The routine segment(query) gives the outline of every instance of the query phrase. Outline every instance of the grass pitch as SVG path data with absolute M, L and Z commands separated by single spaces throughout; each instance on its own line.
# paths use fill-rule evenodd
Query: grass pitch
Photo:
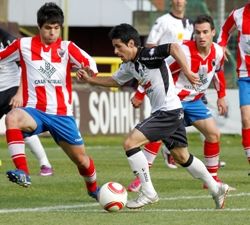
M 31 188 L 24 188 L 8 181 L 5 175 L 5 171 L 13 168 L 5 142 L 5 137 L 0 137 L 0 158 L 2 162 L 0 169 L 0 224 L 7 225 L 40 225 L 44 224 L 49 225 L 121 225 L 150 225 L 155 224 L 184 225 L 212 225 L 216 224 L 223 225 L 244 225 L 249 224 L 250 204 L 250 178 L 247 174 L 249 167 L 242 149 L 240 136 L 223 135 L 221 142 L 221 159 L 227 163 L 225 168 L 221 168 L 219 173 L 222 180 L 238 190 L 229 193 L 224 210 L 215 210 L 213 201 L 207 191 L 202 189 L 202 183 L 198 180 L 194 180 L 182 167 L 175 170 L 168 169 L 164 164 L 161 154 L 159 154 L 151 171 L 151 177 L 160 197 L 159 203 L 145 207 L 139 210 L 131 210 L 125 209 L 117 213 L 107 213 L 92 199 L 88 195 L 76 168 L 66 156 L 61 149 L 56 146 L 51 138 L 41 138 L 46 151 L 55 171 L 54 175 L 50 177 L 39 177 L 39 164 L 27 148 L 28 161 L 31 173 L 32 183 Z M 100 185 L 109 181 L 117 181 L 127 186 L 133 177 L 121 144 L 123 140 L 123 136 L 90 136 L 85 138 L 88 153 L 92 156 L 95 161 L 98 179 Z M 189 150 L 202 160 L 203 156 L 202 145 L 199 134 L 189 134 Z M 137 194 L 129 193 L 129 198 L 134 198 Z

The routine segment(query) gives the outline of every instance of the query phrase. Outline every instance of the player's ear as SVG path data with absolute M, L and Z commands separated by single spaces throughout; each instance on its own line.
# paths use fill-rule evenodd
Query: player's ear
M 128 47 L 134 47 L 135 45 L 135 43 L 133 39 L 130 39 L 128 43 Z
M 214 28 L 212 31 L 212 35 L 214 38 L 216 34 L 216 30 Z

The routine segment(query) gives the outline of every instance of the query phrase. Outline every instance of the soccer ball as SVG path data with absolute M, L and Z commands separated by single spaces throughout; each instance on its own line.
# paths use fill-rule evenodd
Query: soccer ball
M 109 183 L 105 183 L 101 188 L 99 192 L 99 196 L 98 197 L 100 205 L 107 211 L 110 212 L 116 212 L 122 209 L 126 205 L 127 201 L 127 192 L 124 186 L 119 183 L 115 182 L 107 182 Z

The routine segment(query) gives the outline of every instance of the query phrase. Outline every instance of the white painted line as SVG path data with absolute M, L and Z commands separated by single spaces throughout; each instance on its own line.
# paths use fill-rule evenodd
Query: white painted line
M 39 212 L 58 211 L 62 211 L 70 209 L 72 209 L 72 212 L 81 210 L 81 212 L 98 212 L 105 211 L 100 208 L 101 209 L 90 209 L 91 207 L 95 207 L 100 205 L 97 203 L 85 203 L 83 204 L 69 205 L 49 206 L 45 207 L 27 208 L 4 209 L 0 209 L 0 214 L 5 214 L 19 212 Z M 144 208 L 138 210 L 140 211 L 153 212 L 200 212 L 207 211 L 205 212 L 214 211 L 218 211 L 218 210 L 210 208 L 204 209 L 199 208 L 179 209 L 153 209 Z M 195 199 L 205 199 L 210 198 L 212 197 L 208 195 L 204 195 L 202 196 L 188 196 L 170 197 L 160 198 L 161 201 L 168 201 L 188 199 L 192 200 Z M 220 211 L 241 212 L 250 211 L 250 208 L 226 208 Z M 250 196 L 250 193 L 239 193 L 235 194 L 229 194 L 228 197 L 243 197 Z M 123 211 L 139 211 L 137 210 L 127 210 L 129 209 Z

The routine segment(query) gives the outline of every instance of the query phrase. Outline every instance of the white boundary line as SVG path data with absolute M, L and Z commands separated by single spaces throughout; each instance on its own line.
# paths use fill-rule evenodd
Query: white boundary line
M 97 209 L 90 209 L 91 207 L 95 207 L 100 205 L 97 203 L 83 203 L 85 204 L 67 205 L 49 206 L 45 207 L 27 208 L 5 209 L 0 209 L 0 214 L 16 213 L 23 212 L 39 212 L 60 211 L 64 211 L 70 209 L 78 211 L 81 210 L 81 212 L 101 212 L 105 210 Z M 132 212 L 136 211 L 155 212 L 208 212 L 217 211 L 219 210 L 209 208 L 205 209 L 198 208 L 180 209 L 151 209 L 143 208 L 145 209 L 135 210 L 125 210 L 124 212 L 132 211 Z M 193 200 L 194 199 L 205 199 L 210 198 L 212 197 L 208 195 L 204 195 L 202 196 L 188 196 L 170 197 L 160 198 L 161 201 L 173 201 L 187 199 Z M 250 211 L 250 208 L 226 208 L 220 211 L 241 212 Z M 250 193 L 240 193 L 236 194 L 229 194 L 228 197 L 243 197 L 250 196 Z

